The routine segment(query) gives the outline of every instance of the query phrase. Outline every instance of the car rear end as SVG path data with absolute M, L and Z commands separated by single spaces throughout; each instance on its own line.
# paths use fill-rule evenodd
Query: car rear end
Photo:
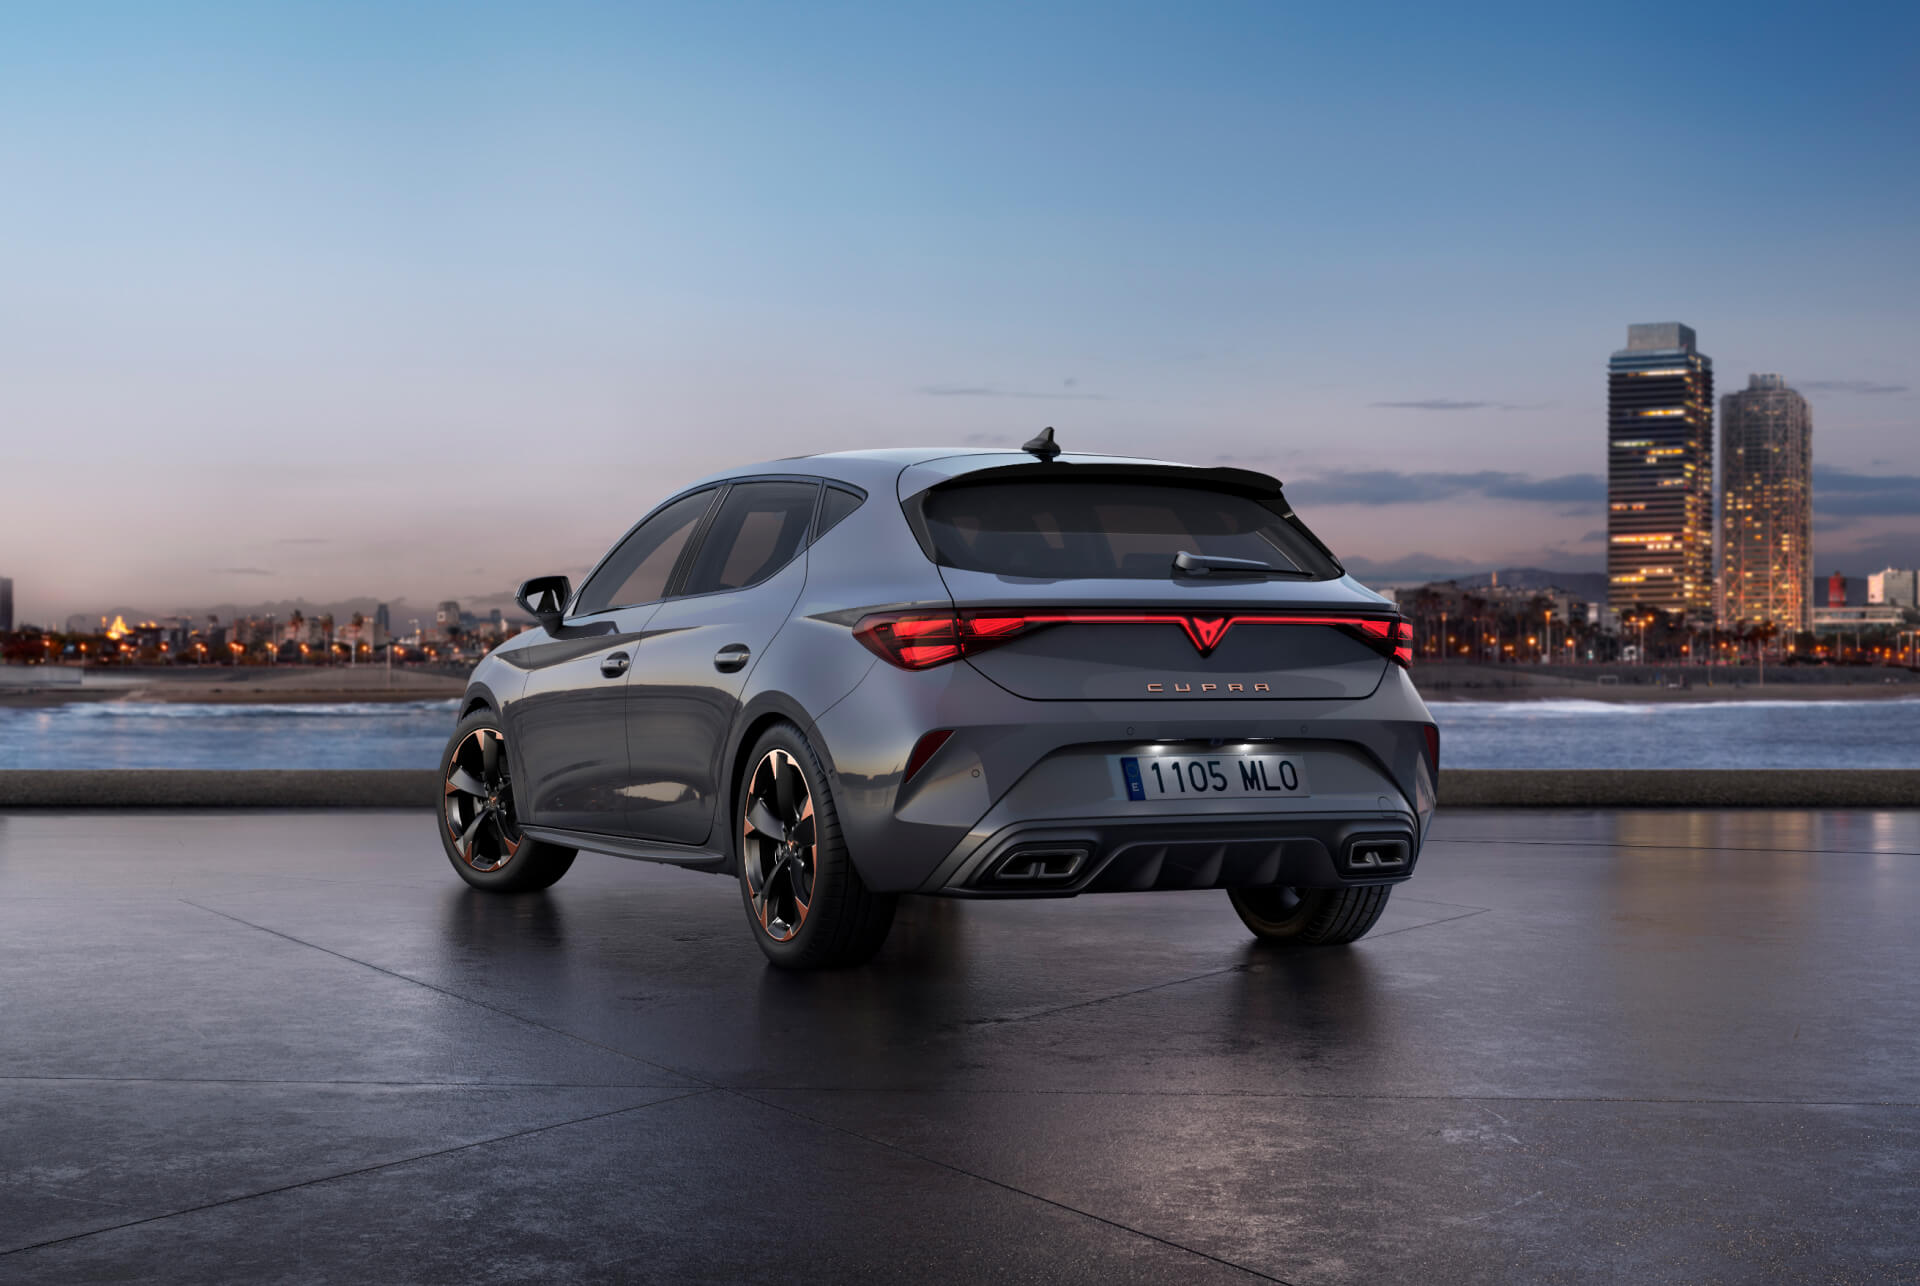
M 1258 474 L 1082 457 L 967 455 L 912 464 L 898 476 L 899 538 L 913 543 L 928 572 L 925 593 L 841 612 L 840 621 L 878 663 L 817 721 L 833 756 L 849 850 L 870 888 L 989 898 L 1192 888 L 1332 888 L 1400 882 L 1412 874 L 1434 807 L 1439 739 L 1410 679 L 1411 631 L 1387 601 L 1356 583 L 1292 513 L 1277 483 Z

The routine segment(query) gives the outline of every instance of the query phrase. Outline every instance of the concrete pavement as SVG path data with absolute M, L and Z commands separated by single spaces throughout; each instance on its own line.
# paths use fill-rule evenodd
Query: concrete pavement
M 422 813 L 0 814 L 0 1281 L 470 1282 L 542 1280 L 1525 1281 L 1914 1281 L 1920 1262 L 1920 813 L 1451 813 L 1373 935 L 1353 948 L 1294 955 L 1256 949 L 1219 893 L 1110 896 L 1029 905 L 911 901 L 877 962 L 850 973 L 794 978 L 763 967 L 732 886 L 716 878 L 586 855 L 550 894 L 488 899 L 456 882 Z

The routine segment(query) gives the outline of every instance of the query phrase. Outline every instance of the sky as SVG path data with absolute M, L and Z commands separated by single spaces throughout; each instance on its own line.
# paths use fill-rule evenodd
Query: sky
M 1604 552 L 1605 361 L 1635 321 L 1693 325 L 1725 392 L 1775 370 L 1813 402 L 1819 570 L 1920 563 L 1920 66 L 1920 6 L 1885 4 L 1494 5 L 1368 4 L 193 4 L 13 6 L 0 43 L 0 576 L 13 576 L 19 617 L 272 599 L 496 599 L 529 574 L 581 570 L 656 500 L 700 473 L 757 459 L 872 445 L 1019 443 L 1048 423 L 1069 448 L 1244 465 L 1279 475 L 1302 516 L 1363 574 L 1526 565 L 1594 570 Z

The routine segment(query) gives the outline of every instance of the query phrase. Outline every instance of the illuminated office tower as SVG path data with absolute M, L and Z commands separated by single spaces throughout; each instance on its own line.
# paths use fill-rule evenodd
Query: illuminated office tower
M 1640 604 L 1658 608 L 1685 622 L 1706 624 L 1714 619 L 1713 551 L 1712 360 L 1696 351 L 1693 329 L 1677 323 L 1629 325 L 1628 347 L 1613 354 L 1609 363 L 1608 540 L 1609 607 L 1625 614 Z
M 1807 401 L 1775 374 L 1753 374 L 1746 389 L 1726 395 L 1722 400 L 1721 597 L 1723 623 L 1731 627 L 1773 625 L 1786 632 L 1811 629 L 1812 568 L 1811 417 Z

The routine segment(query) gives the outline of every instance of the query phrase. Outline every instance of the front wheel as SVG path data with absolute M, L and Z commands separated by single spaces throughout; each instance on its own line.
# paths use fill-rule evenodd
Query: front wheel
M 847 854 L 823 765 L 798 727 L 778 723 L 762 736 L 748 756 L 736 798 L 741 893 L 756 942 L 773 965 L 791 969 L 818 969 L 860 964 L 876 954 L 892 927 L 896 898 L 868 891 Z
M 442 761 L 443 792 L 440 823 L 442 845 L 456 872 L 472 887 L 490 892 L 519 892 L 548 888 L 565 874 L 575 859 L 577 851 L 525 837 L 517 821 L 504 737 L 492 712 L 480 709 L 462 720 L 449 742 Z
M 1391 885 L 1334 888 L 1296 888 L 1288 886 L 1228 890 L 1231 903 L 1249 930 L 1262 941 L 1285 945 L 1320 946 L 1352 943 L 1372 929 L 1386 905 Z

